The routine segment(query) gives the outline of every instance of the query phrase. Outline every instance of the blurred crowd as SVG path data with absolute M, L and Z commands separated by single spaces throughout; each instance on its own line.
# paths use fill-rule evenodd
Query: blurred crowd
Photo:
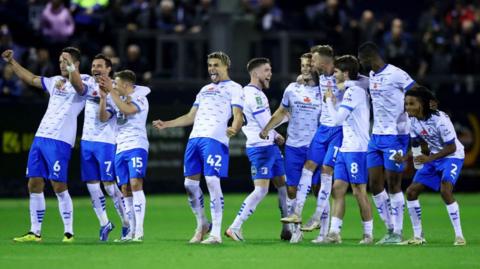
M 258 0 L 230 0 L 232 16 L 253 21 L 257 32 L 276 32 L 281 31 L 310 32 L 324 42 L 332 45 L 338 53 L 356 53 L 357 46 L 365 41 L 374 41 L 379 44 L 387 61 L 401 67 L 418 79 L 431 75 L 458 74 L 480 74 L 480 2 L 471 0 L 419 1 L 414 7 L 410 6 L 405 12 L 386 11 L 366 6 L 364 2 L 391 2 L 387 1 L 323 0 L 292 1 Z M 201 34 L 207 32 L 212 16 L 219 10 L 220 0 L 49 0 L 0 0 L 0 51 L 10 48 L 15 49 L 15 56 L 20 63 L 37 75 L 50 76 L 58 73 L 58 50 L 67 45 L 80 47 L 85 58 L 82 70 L 89 71 L 89 60 L 100 51 L 112 58 L 115 70 L 127 68 L 135 71 L 143 84 L 155 77 L 151 52 L 145 52 L 142 45 L 133 41 L 128 43 L 125 48 L 117 48 L 117 30 L 122 29 L 133 32 L 143 29 L 157 30 L 159 35 L 184 34 Z M 16 78 L 11 69 L 2 62 L 0 66 L 0 96 L 12 96 L 37 95 L 31 91 L 24 91 L 25 86 Z M 123 50 L 119 59 L 118 49 Z

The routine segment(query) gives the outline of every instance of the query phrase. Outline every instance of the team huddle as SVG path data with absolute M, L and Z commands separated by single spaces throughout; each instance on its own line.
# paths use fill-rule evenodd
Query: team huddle
M 228 176 L 229 139 L 241 130 L 247 136 L 246 151 L 250 163 L 254 189 L 244 200 L 235 219 L 223 233 L 234 241 L 245 241 L 241 227 L 268 193 L 270 180 L 277 189 L 282 229 L 280 237 L 293 243 L 302 241 L 303 233 L 319 229 L 319 235 L 312 242 L 316 244 L 342 243 L 341 232 L 345 210 L 345 195 L 350 185 L 359 207 L 363 228 L 360 244 L 374 244 L 373 215 L 367 192 L 368 183 L 379 215 L 388 232 L 375 244 L 425 244 L 421 219 L 420 193 L 428 188 L 440 192 L 455 232 L 454 245 L 466 245 L 461 227 L 459 207 L 452 193 L 463 164 L 464 150 L 456 135 L 452 122 L 444 112 L 437 110 L 438 101 L 428 89 L 419 85 L 402 69 L 384 62 L 377 46 L 368 41 L 359 47 L 358 58 L 350 55 L 335 56 L 331 46 L 317 45 L 300 57 L 300 76 L 285 89 L 281 103 L 272 116 L 268 99 L 263 91 L 269 88 L 272 75 L 270 60 L 266 58 L 254 58 L 247 63 L 250 83 L 244 87 L 229 79 L 230 58 L 224 52 L 214 52 L 207 56 L 208 71 L 211 82 L 200 90 L 189 112 L 175 119 L 153 121 L 153 127 L 160 129 L 193 125 L 184 156 L 184 184 L 197 225 L 190 243 L 215 244 L 223 243 L 221 235 L 224 200 L 220 182 Z M 41 226 L 45 212 L 44 184 L 49 179 L 58 198 L 60 213 L 65 227 L 64 242 L 73 242 L 73 208 L 66 182 L 68 163 L 75 138 L 77 116 L 85 107 L 85 118 L 81 143 L 81 179 L 85 181 L 92 200 L 93 208 L 100 222 L 99 239 L 106 242 L 114 226 L 108 219 L 105 208 L 105 199 L 100 182 L 113 201 L 122 223 L 121 241 L 143 241 L 143 225 L 146 203 L 143 186 L 148 158 L 148 141 L 145 128 L 147 117 L 149 88 L 135 85 L 135 74 L 128 70 L 119 71 L 110 79 L 111 61 L 99 53 L 92 62 L 91 75 L 81 75 L 78 71 L 80 52 L 73 47 L 64 48 L 59 60 L 61 75 L 49 78 L 35 76 L 16 62 L 10 49 L 2 53 L 2 57 L 23 81 L 50 94 L 48 107 L 36 134 L 28 158 L 27 171 L 30 205 L 31 229 L 27 234 L 13 239 L 18 242 L 41 242 Z M 403 240 L 403 216 L 405 200 L 401 187 L 402 173 L 409 155 L 413 155 L 414 166 L 417 170 L 412 183 L 406 190 L 407 206 L 414 232 L 412 239 Z M 315 212 L 307 222 L 302 222 L 302 213 L 309 191 L 318 199 Z M 211 220 L 205 214 L 203 193 L 199 183 L 203 174 L 206 181 L 210 198 Z M 274 129 L 284 123 L 288 123 L 286 139 Z M 370 71 L 369 78 L 359 74 L 360 65 Z M 373 109 L 373 128 L 371 132 L 370 114 Z M 284 144 L 284 157 L 279 147 Z

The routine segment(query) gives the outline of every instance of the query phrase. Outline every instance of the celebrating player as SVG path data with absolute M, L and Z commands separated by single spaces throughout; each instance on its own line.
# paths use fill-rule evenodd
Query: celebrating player
M 250 75 L 250 83 L 243 88 L 245 98 L 244 113 L 247 123 L 242 129 L 247 138 L 246 145 L 246 149 L 247 155 L 251 163 L 251 172 L 254 185 L 254 189 L 244 201 L 234 221 L 226 231 L 225 235 L 236 241 L 244 241 L 241 229 L 242 225 L 253 213 L 258 205 L 267 195 L 270 182 L 271 179 L 278 191 L 279 201 L 282 217 L 286 216 L 287 212 L 287 203 L 286 205 L 287 192 L 285 184 L 285 176 L 284 161 L 279 148 L 275 143 L 282 145 L 285 141 L 283 137 L 275 131 L 270 131 L 260 138 L 259 134 L 270 119 L 271 117 L 269 103 L 267 97 L 262 91 L 269 88 L 272 72 L 270 60 L 266 58 L 252 58 L 247 65 L 247 69 Z M 281 239 L 288 240 L 291 235 L 288 226 L 284 224 L 281 235 Z
M 146 131 L 146 122 L 149 108 L 149 104 L 146 96 L 150 91 L 148 88 L 144 89 L 135 85 L 136 79 L 135 72 L 128 70 L 124 70 L 114 74 L 115 82 L 113 86 L 111 79 L 107 76 L 100 77 L 101 97 L 99 107 L 99 115 L 102 122 L 108 121 L 111 117 L 116 116 L 117 126 L 117 136 L 116 140 L 117 146 L 115 160 L 115 172 L 119 186 L 121 186 L 123 194 L 127 202 L 127 210 L 134 213 L 129 219 L 129 224 L 130 228 L 125 236 L 121 236 L 124 241 L 132 240 L 136 242 L 142 242 L 144 235 L 143 227 L 146 208 L 146 200 L 143 188 L 143 182 L 146 175 L 146 171 L 148 160 L 148 150 L 149 144 Z M 113 101 L 114 111 L 107 110 L 107 92 Z
M 285 148 L 285 163 L 287 190 L 288 194 L 287 201 L 287 205 L 288 215 L 292 214 L 295 207 L 297 187 L 301 176 L 303 166 L 308 159 L 309 145 L 318 127 L 321 109 L 321 102 L 320 93 L 316 79 L 316 73 L 312 71 L 311 63 L 312 53 L 305 53 L 300 57 L 301 71 L 301 79 L 303 83 L 290 83 L 283 94 L 282 102 L 262 131 L 262 136 L 266 137 L 271 130 L 281 123 L 284 119 L 288 119 L 287 138 Z M 290 243 L 298 243 L 302 238 L 302 234 L 299 228 L 294 225 Z M 322 217 L 322 232 L 326 236 L 328 229 L 328 211 Z M 312 180 L 312 186 L 319 185 L 319 175 L 317 169 L 314 174 Z M 312 224 L 310 227 L 315 228 Z
M 116 183 L 114 174 L 115 154 L 116 149 L 115 145 L 116 135 L 116 118 L 112 117 L 103 123 L 100 119 L 100 112 L 99 106 L 102 94 L 99 85 L 101 76 L 109 76 L 112 66 L 111 60 L 103 54 L 99 54 L 94 57 L 91 67 L 91 73 L 95 81 L 94 88 L 87 96 L 83 130 L 81 144 L 81 178 L 86 184 L 91 197 L 93 208 L 100 223 L 100 229 L 99 236 L 101 241 L 106 241 L 110 232 L 113 230 L 114 226 L 109 220 L 105 209 L 106 203 L 105 198 L 100 186 L 100 180 L 101 180 L 108 195 L 112 197 L 115 207 L 122 221 L 122 237 L 127 235 L 129 227 L 129 223 L 125 211 L 123 196 Z M 112 109 L 112 101 L 109 97 L 109 108 Z
M 193 128 L 185 151 L 184 168 L 185 179 L 184 183 L 189 199 L 190 205 L 197 221 L 197 226 L 194 234 L 189 243 L 217 244 L 222 243 L 221 234 L 221 226 L 224 202 L 220 182 L 220 178 L 228 177 L 228 165 L 229 161 L 228 146 L 229 138 L 237 134 L 243 123 L 243 110 L 244 97 L 241 85 L 229 79 L 228 70 L 231 63 L 229 56 L 222 52 L 213 52 L 207 56 L 208 70 L 212 83 L 201 88 L 191 109 L 188 113 L 173 120 L 167 121 L 157 120 L 153 122 L 153 126 L 160 130 L 167 128 L 188 126 L 193 124 Z M 212 220 L 212 226 L 205 217 L 203 192 L 200 187 L 200 179 L 202 174 L 204 175 L 210 195 L 210 200 Z M 228 122 L 233 113 L 233 121 L 231 126 L 227 127 Z M 204 237 L 211 229 L 210 236 L 203 241 Z
M 421 209 L 418 197 L 427 187 L 436 191 L 440 190 L 441 196 L 446 205 L 447 210 L 453 227 L 455 232 L 454 246 L 462 246 L 467 244 L 462 232 L 460 217 L 459 206 L 453 195 L 453 188 L 459 176 L 464 160 L 464 147 L 457 138 L 454 127 L 449 117 L 443 112 L 431 108 L 431 103 L 436 100 L 432 93 L 427 89 L 423 87 L 419 87 L 412 91 L 407 91 L 405 98 L 405 106 L 408 114 L 411 118 L 411 127 L 412 151 L 414 154 L 414 162 L 417 170 L 412 183 L 406 191 L 408 211 L 411 219 L 414 233 L 414 237 L 404 243 L 417 245 L 426 243 L 423 233 L 421 221 Z M 427 143 L 431 154 L 425 155 L 421 154 L 419 142 L 422 140 Z M 396 160 L 403 161 L 399 153 Z
M 356 58 L 350 55 L 346 55 L 340 57 L 335 60 L 335 76 L 338 88 L 346 88 L 344 96 L 338 111 L 335 108 L 335 99 L 331 91 L 327 91 L 326 96 L 326 108 L 336 123 L 343 123 L 343 141 L 335 165 L 334 175 L 335 179 L 332 192 L 333 198 L 332 215 L 330 231 L 325 241 L 321 236 L 314 242 L 319 243 L 341 243 L 341 238 L 340 233 L 345 212 L 345 195 L 350 184 L 359 207 L 363 225 L 363 238 L 359 244 L 369 244 L 373 243 L 373 222 L 371 209 L 367 194 L 367 182 L 368 182 L 366 158 L 369 138 L 370 116 L 370 106 L 369 97 L 367 92 L 368 80 L 364 81 L 359 81 L 360 77 L 358 73 L 359 69 L 359 64 Z
M 80 75 L 78 70 L 80 62 L 80 51 L 72 47 L 67 47 L 62 50 L 59 60 L 61 75 L 48 78 L 36 76 L 21 66 L 13 57 L 13 51 L 7 50 L 2 53 L 2 57 L 12 68 L 16 75 L 28 85 L 45 90 L 49 93 L 50 97 L 47 110 L 36 133 L 30 149 L 27 166 L 28 188 L 30 195 L 30 211 L 31 229 L 27 234 L 13 239 L 17 242 L 41 242 L 41 229 L 46 207 L 44 195 L 45 180 L 49 180 L 58 199 L 60 213 L 64 224 L 64 233 L 63 242 L 69 243 L 74 241 L 73 232 L 73 207 L 72 200 L 69 194 L 67 184 L 68 166 L 72 148 L 75 141 L 77 122 L 77 117 L 85 105 L 85 95 L 89 90 L 91 78 L 87 75 Z
M 308 159 L 303 168 L 297 191 L 296 199 L 297 199 L 294 213 L 287 217 L 281 219 L 282 222 L 293 223 L 302 223 L 301 215 L 307 195 L 310 189 L 313 174 L 316 168 L 321 164 L 320 188 L 317 199 L 317 207 L 313 218 L 317 221 L 310 221 L 306 224 L 317 226 L 323 213 L 330 208 L 329 200 L 332 184 L 332 175 L 336 156 L 342 140 L 342 126 L 334 123 L 333 119 L 326 110 L 323 110 L 320 116 L 320 125 L 310 145 L 309 150 Z M 327 90 L 331 90 L 336 97 L 338 106 L 341 102 L 344 92 L 337 88 L 334 75 L 334 56 L 333 49 L 328 45 L 319 45 L 311 48 L 312 58 L 312 65 L 315 70 L 320 76 L 320 85 L 321 95 L 324 96 Z M 327 103 L 324 97 L 322 103 L 322 107 Z M 313 230 L 309 227 L 305 227 L 306 230 Z
M 388 232 L 377 244 L 395 244 L 402 241 L 404 198 L 401 188 L 402 173 L 404 169 L 403 164 L 396 163 L 394 158 L 395 154 L 405 155 L 409 143 L 408 132 L 408 118 L 404 110 L 404 92 L 414 87 L 416 82 L 405 72 L 396 66 L 385 63 L 380 54 L 379 48 L 373 42 L 366 42 L 358 48 L 358 58 L 362 66 L 370 71 L 369 78 L 369 88 L 372 101 L 374 122 L 371 139 L 369 143 L 367 157 L 367 165 L 369 173 L 370 186 L 378 213 L 385 224 Z M 384 188 L 386 179 L 388 187 L 388 195 Z

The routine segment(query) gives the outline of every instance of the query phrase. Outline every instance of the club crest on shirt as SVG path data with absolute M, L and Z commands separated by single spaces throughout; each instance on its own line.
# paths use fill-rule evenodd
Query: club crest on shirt
M 257 96 L 255 97 L 256 101 L 256 102 L 258 106 L 262 106 L 263 105 L 262 100 L 263 99 L 259 96 Z
M 66 83 L 66 79 L 59 79 L 61 80 L 57 80 L 54 86 L 54 87 L 56 90 L 63 91 L 65 89 Z

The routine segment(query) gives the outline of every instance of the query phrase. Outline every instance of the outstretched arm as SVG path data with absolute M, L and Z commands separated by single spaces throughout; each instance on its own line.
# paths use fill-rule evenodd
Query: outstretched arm
M 11 66 L 15 74 L 23 81 L 27 84 L 34 87 L 43 89 L 42 83 L 41 81 L 41 77 L 35 75 L 28 70 L 23 67 L 13 58 L 14 52 L 11 50 L 7 50 L 2 53 L 2 57 L 5 62 Z
M 268 135 L 269 131 L 273 129 L 284 122 L 288 121 L 288 110 L 282 105 L 280 105 L 276 111 L 274 113 L 270 119 L 266 124 L 260 134 L 260 138 L 266 139 Z
M 154 127 L 160 130 L 168 128 L 179 127 L 189 126 L 193 124 L 198 108 L 197 106 L 192 106 L 192 107 L 188 113 L 181 116 L 175 119 L 168 121 L 156 120 L 152 122 L 153 127 Z

